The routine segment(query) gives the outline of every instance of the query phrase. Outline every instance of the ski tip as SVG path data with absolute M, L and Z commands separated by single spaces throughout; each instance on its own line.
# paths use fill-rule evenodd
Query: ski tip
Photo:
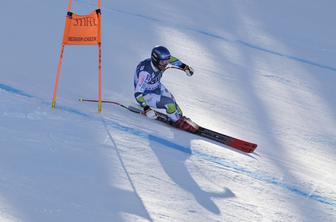
M 253 153 L 256 149 L 257 148 L 257 144 L 253 144 L 253 146 L 251 148 L 249 153 Z
M 247 153 L 252 153 L 257 148 L 257 144 L 252 143 L 238 139 L 233 139 L 228 145 L 235 148 Z
M 252 153 L 256 150 L 257 146 L 257 144 L 250 144 L 250 148 L 247 149 L 248 154 L 249 153 Z
M 79 101 L 82 102 L 83 102 L 83 98 L 79 98 Z

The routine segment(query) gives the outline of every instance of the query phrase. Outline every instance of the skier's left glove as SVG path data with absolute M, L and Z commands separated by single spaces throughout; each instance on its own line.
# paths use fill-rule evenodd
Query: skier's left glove
M 193 68 L 187 65 L 185 65 L 183 69 L 183 72 L 184 70 L 187 76 L 192 76 L 194 73 L 193 69 L 191 69 Z
M 143 107 L 147 105 L 144 98 L 143 94 L 137 93 L 135 94 L 138 96 L 135 97 L 137 102 Z

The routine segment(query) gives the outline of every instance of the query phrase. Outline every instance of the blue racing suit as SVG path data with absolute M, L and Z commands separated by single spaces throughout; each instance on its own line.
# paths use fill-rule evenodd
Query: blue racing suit
M 139 63 L 136 69 L 134 76 L 134 95 L 138 103 L 143 107 L 147 105 L 152 108 L 165 109 L 168 116 L 173 122 L 177 121 L 182 115 L 182 112 L 176 101 L 174 97 L 168 90 L 160 81 L 164 72 L 157 69 L 152 63 L 150 58 Z M 171 57 L 169 61 L 169 66 L 177 68 L 182 70 L 187 66 L 175 57 Z

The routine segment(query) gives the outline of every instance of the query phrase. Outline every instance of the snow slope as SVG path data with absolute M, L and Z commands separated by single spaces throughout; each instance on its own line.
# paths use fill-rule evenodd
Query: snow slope
M 129 104 L 133 103 L 132 80 L 135 67 L 140 60 L 148 57 L 152 47 L 159 44 L 167 46 L 174 55 L 194 68 L 196 74 L 190 78 L 176 70 L 168 70 L 162 81 L 174 94 L 185 114 L 200 124 L 229 135 L 256 142 L 258 147 L 255 153 L 247 155 L 193 135 L 170 128 L 112 105 L 104 105 L 102 114 L 97 114 L 97 105 L 78 103 L 78 97 L 97 98 L 97 47 L 66 47 L 65 51 L 56 110 L 51 112 L 51 100 L 68 1 L 30 0 L 1 2 L 2 31 L 0 37 L 0 221 L 8 222 L 21 221 L 212 221 L 336 221 L 336 177 L 332 170 L 336 168 L 336 91 L 334 85 L 336 78 L 336 31 L 334 27 L 336 2 L 332 1 L 289 1 L 244 0 L 180 1 L 145 0 L 135 1 L 103 1 L 103 98 Z M 84 14 L 96 8 L 96 1 L 74 1 L 74 12 Z

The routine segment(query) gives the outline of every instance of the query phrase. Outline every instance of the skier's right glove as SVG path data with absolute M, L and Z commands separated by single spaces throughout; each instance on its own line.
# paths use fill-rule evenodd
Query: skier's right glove
M 183 72 L 184 70 L 187 76 L 192 76 L 194 72 L 192 68 L 193 67 L 191 67 L 187 65 L 186 64 L 183 68 Z
M 144 108 L 144 113 L 148 118 L 152 119 L 156 119 L 157 117 L 157 116 L 154 110 L 152 110 L 147 104 Z

